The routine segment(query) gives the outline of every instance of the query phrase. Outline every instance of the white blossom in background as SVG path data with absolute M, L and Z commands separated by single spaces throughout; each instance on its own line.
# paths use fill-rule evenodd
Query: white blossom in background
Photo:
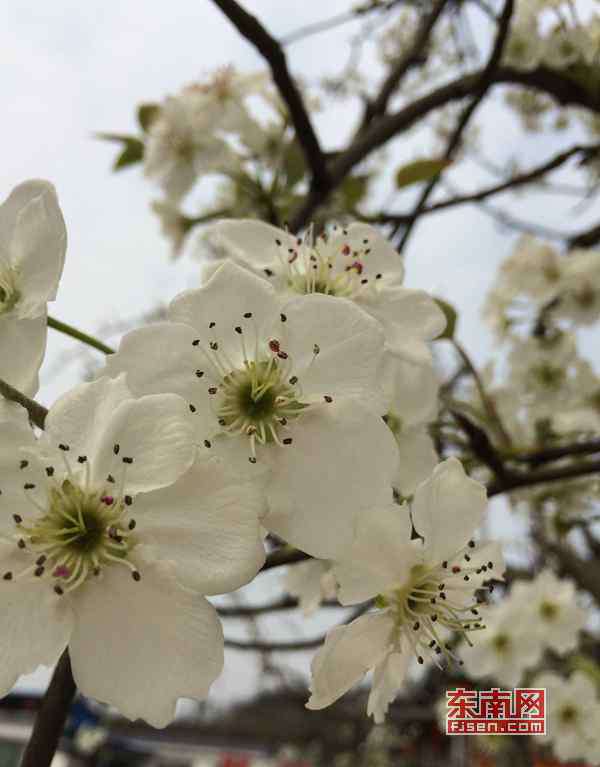
M 201 449 L 223 456 L 240 476 L 260 477 L 265 470 L 270 474 L 267 489 L 268 513 L 263 520 L 264 527 L 292 544 L 319 558 L 332 558 L 352 540 L 352 517 L 363 510 L 387 505 L 392 500 L 392 482 L 397 468 L 398 454 L 394 438 L 381 417 L 388 409 L 378 376 L 385 348 L 381 326 L 352 302 L 323 295 L 296 297 L 283 304 L 273 286 L 231 262 L 225 262 L 202 288 L 182 293 L 172 301 L 168 311 L 169 321 L 148 326 L 125 335 L 117 353 L 108 357 L 106 369 L 111 376 L 126 372 L 128 384 L 137 395 L 172 391 L 185 398 Z
M 30 397 L 36 393 L 39 385 L 38 374 L 45 352 L 47 331 L 46 317 L 47 303 L 55 298 L 64 263 L 66 247 L 66 229 L 54 188 L 47 181 L 31 180 L 16 186 L 0 208 L 0 347 L 2 351 L 0 362 L 0 377 Z
M 403 288 L 404 267 L 402 259 L 389 242 L 372 226 L 355 222 L 347 227 L 333 226 L 329 232 L 313 237 L 312 228 L 301 238 L 265 223 L 253 220 L 224 220 L 205 229 L 204 240 L 214 258 L 230 258 L 270 282 L 286 300 L 295 295 L 323 294 L 351 300 L 379 321 L 384 329 L 388 347 L 408 359 L 418 362 L 430 361 L 431 357 L 427 344 L 444 330 L 446 323 L 445 316 L 434 300 L 425 291 Z
M 569 319 L 576 325 L 590 325 L 596 322 L 600 317 L 600 251 L 575 249 L 565 257 L 563 286 L 559 303 L 556 310 L 557 316 Z
M 578 604 L 577 591 L 572 581 L 558 578 L 551 570 L 545 569 L 536 576 L 533 581 L 518 580 L 512 587 L 509 597 L 504 600 L 503 604 L 514 609 L 516 614 L 528 613 L 527 630 L 536 635 L 542 645 L 560 654 L 576 649 L 580 633 L 587 621 L 587 611 Z
M 284 580 L 284 588 L 292 596 L 298 598 L 300 607 L 306 617 L 315 613 L 323 601 L 334 600 L 337 594 L 337 586 L 331 562 L 327 560 L 311 559 L 304 562 L 300 562 L 288 567 Z
M 3 659 L 0 675 L 0 691 L 7 694 L 20 674 L 32 672 L 39 664 L 52 665 L 68 645 L 75 681 L 82 693 L 115 706 L 122 714 L 162 727 L 173 719 L 178 697 L 205 698 L 223 663 L 223 637 L 216 611 L 203 596 L 232 590 L 252 579 L 265 559 L 258 518 L 262 510 L 262 494 L 251 484 L 233 476 L 217 459 L 198 460 L 186 403 L 174 394 L 156 395 L 133 399 L 122 378 L 80 385 L 59 399 L 47 414 L 44 434 L 37 440 L 29 426 L 25 411 L 3 410 L 0 426 L 0 594 Z
M 532 631 L 528 625 L 534 620 L 527 605 L 522 605 L 520 610 L 515 609 L 515 605 L 502 602 L 500 604 L 486 608 L 484 615 L 486 628 L 479 638 L 478 643 L 463 654 L 465 674 L 474 679 L 493 679 L 503 685 L 514 687 L 518 686 L 526 670 L 535 666 L 541 659 L 543 650 L 538 630 Z
M 546 689 L 547 724 L 545 736 L 535 735 L 536 740 L 546 744 L 550 742 L 555 755 L 564 762 L 581 759 L 592 765 L 600 763 L 600 738 L 598 728 L 600 721 L 600 704 L 597 698 L 595 685 L 583 672 L 575 672 L 567 680 L 552 672 L 544 672 L 533 680 L 532 686 Z
M 486 504 L 485 487 L 467 477 L 458 459 L 450 458 L 438 465 L 431 476 L 416 489 L 413 504 L 392 505 L 375 513 L 364 514 L 357 522 L 353 544 L 334 565 L 334 573 L 339 584 L 338 600 L 345 605 L 357 604 L 373 598 L 378 609 L 328 633 L 324 646 L 317 652 L 312 665 L 311 697 L 307 706 L 315 710 L 328 706 L 358 682 L 369 669 L 375 669 L 368 709 L 377 723 L 383 721 L 389 704 L 402 686 L 411 659 L 416 658 L 421 665 L 426 659 L 456 661 L 456 656 L 447 641 L 451 631 L 466 637 L 484 628 L 475 594 L 488 580 L 500 577 L 504 568 L 500 547 L 492 542 L 479 547 L 471 537 L 482 520 Z M 413 525 L 420 537 L 412 538 Z

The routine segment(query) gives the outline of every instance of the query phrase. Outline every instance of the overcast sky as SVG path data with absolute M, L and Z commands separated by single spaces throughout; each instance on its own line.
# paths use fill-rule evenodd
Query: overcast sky
M 247 72 L 262 68 L 262 61 L 208 0 L 129 0 L 125 2 L 58 0 L 48 3 L 21 0 L 0 5 L 0 44 L 3 54 L 0 82 L 3 104 L 0 197 L 5 197 L 13 186 L 29 177 L 47 178 L 55 184 L 66 220 L 69 240 L 66 265 L 58 299 L 50 308 L 53 316 L 93 332 L 110 323 L 137 316 L 195 283 L 198 267 L 192 259 L 170 262 L 168 244 L 159 236 L 159 226 L 148 205 L 159 196 L 137 168 L 114 176 L 110 171 L 116 147 L 93 138 L 96 131 L 135 132 L 135 104 L 157 100 L 228 62 Z M 429 289 L 455 303 L 461 312 L 459 335 L 476 359 L 484 362 L 492 352 L 490 336 L 481 325 L 479 313 L 485 290 L 492 280 L 499 260 L 509 253 L 514 238 L 474 209 L 463 209 L 428 219 L 417 230 L 407 251 L 407 285 Z M 484 149 L 501 164 L 516 154 L 533 164 L 571 143 L 566 136 L 541 136 L 525 146 L 517 123 L 505 113 L 498 94 L 483 115 Z M 289 48 L 292 69 L 309 79 L 338 72 L 345 61 L 345 42 L 357 26 L 352 23 L 335 32 L 313 37 Z M 245 4 L 277 34 L 287 33 L 306 23 L 348 9 L 348 0 L 308 3 L 295 0 L 253 0 Z M 42 371 L 39 399 L 47 404 L 81 378 L 81 365 L 68 363 L 64 355 L 76 349 L 74 342 L 50 331 L 48 355 Z M 218 701 L 252 690 L 256 676 L 246 657 L 234 656 L 216 687 Z M 338 148 L 352 123 L 353 109 L 326 105 L 316 121 L 326 148 Z M 539 195 L 520 200 L 519 211 L 532 210 L 539 221 L 568 229 L 563 200 Z M 394 141 L 386 161 L 389 167 L 422 153 L 422 140 L 418 134 Z M 461 175 L 466 187 L 475 187 L 482 177 L 469 170 Z M 307 625 L 306 635 L 318 633 L 319 621 Z M 280 637 L 287 628 L 279 619 Z

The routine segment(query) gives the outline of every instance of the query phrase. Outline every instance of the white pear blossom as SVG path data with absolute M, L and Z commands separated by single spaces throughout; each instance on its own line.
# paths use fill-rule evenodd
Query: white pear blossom
M 324 233 L 315 238 L 310 228 L 302 238 L 295 237 L 288 232 L 259 221 L 249 220 L 225 220 L 207 228 L 204 237 L 211 254 L 218 258 L 230 258 L 268 281 L 284 296 L 322 294 L 350 299 L 378 320 L 385 330 L 387 344 L 396 352 L 416 361 L 429 361 L 430 356 L 426 343 L 439 335 L 447 323 L 443 312 L 426 292 L 403 287 L 404 267 L 402 259 L 387 240 L 374 228 L 366 224 L 352 223 L 347 228 L 334 225 L 329 233 Z
M 503 602 L 485 610 L 485 629 L 476 645 L 464 654 L 464 670 L 473 679 L 493 678 L 503 685 L 515 687 L 519 685 L 525 671 L 535 666 L 541 660 L 543 648 L 539 632 L 530 630 L 528 623 L 534 619 L 527 604 L 522 604 L 518 610 L 514 603 Z
M 156 179 L 170 202 L 177 203 L 188 193 L 200 175 L 234 169 L 237 165 L 235 154 L 225 140 L 216 134 L 213 114 L 204 110 L 204 99 L 196 93 L 187 89 L 176 96 L 168 97 L 161 106 L 159 114 L 150 126 L 144 152 L 144 171 L 147 176 Z
M 178 697 L 205 698 L 223 663 L 223 633 L 215 610 L 203 596 L 229 591 L 252 579 L 264 560 L 258 517 L 262 509 L 262 494 L 251 485 L 233 476 L 216 458 L 198 459 L 186 403 L 175 394 L 151 395 L 134 400 L 121 377 L 82 384 L 58 400 L 47 415 L 44 433 L 37 439 L 29 426 L 25 410 L 2 409 L 0 427 L 0 603 L 3 660 L 0 672 L 0 692 L 9 692 L 19 674 L 32 672 L 39 664 L 51 665 L 68 646 L 76 684 L 83 693 L 110 704 L 130 718 L 141 717 L 159 728 L 172 721 Z
M 416 489 L 413 504 L 392 505 L 375 513 L 364 514 L 357 521 L 354 540 L 342 559 L 334 563 L 334 572 L 339 584 L 338 599 L 345 606 L 374 598 L 378 610 L 330 632 L 313 660 L 310 708 L 319 709 L 329 705 L 342 695 L 370 669 L 374 668 L 373 686 L 369 702 L 369 711 L 379 723 L 401 686 L 412 656 L 423 664 L 426 658 L 455 660 L 456 656 L 447 642 L 448 632 L 457 632 L 464 637 L 484 628 L 475 594 L 488 580 L 499 577 L 504 569 L 500 547 L 492 543 L 478 547 L 471 536 L 481 522 L 486 504 L 485 487 L 466 476 L 458 459 L 450 458 L 438 465 L 431 476 Z M 413 537 L 413 525 L 419 536 Z
M 598 737 L 598 725 L 600 721 L 600 705 L 593 682 L 582 672 L 575 672 L 567 680 L 552 672 L 544 672 L 533 679 L 533 686 L 546 689 L 547 724 L 545 736 L 535 735 L 536 740 L 545 743 L 550 742 L 556 756 L 563 762 L 581 759 L 593 765 L 600 763 L 600 741 Z
M 593 325 L 600 317 L 600 251 L 576 249 L 570 252 L 565 259 L 563 288 L 557 308 L 557 315 L 569 319 L 577 325 Z
M 310 559 L 304 562 L 300 562 L 288 567 L 284 581 L 284 588 L 290 595 L 298 598 L 300 607 L 304 615 L 308 616 L 314 613 L 324 600 L 332 600 L 336 598 L 337 590 L 337 584 L 333 572 L 332 563 L 328 560 Z
M 411 495 L 417 486 L 431 474 L 438 461 L 438 456 L 427 427 L 437 416 L 438 406 L 439 381 L 432 364 L 428 362 L 414 362 L 392 353 L 387 353 L 384 362 L 383 381 L 389 395 L 390 407 L 384 418 L 396 440 L 399 454 L 397 473 L 394 482 L 394 487 L 402 497 Z
M 504 601 L 504 605 L 510 604 L 520 614 L 525 613 L 529 616 L 526 625 L 527 629 L 538 636 L 540 643 L 558 653 L 564 654 L 577 648 L 579 633 L 586 623 L 587 613 L 577 602 L 577 591 L 572 581 L 558 578 L 551 570 L 546 569 L 539 573 L 533 581 L 517 581 L 511 590 L 509 599 Z
M 0 346 L 3 350 L 0 365 L 0 377 L 27 395 L 34 395 L 38 388 L 38 372 L 44 356 L 47 335 L 46 312 L 47 302 L 55 298 L 64 263 L 66 244 L 66 230 L 54 188 L 47 181 L 31 180 L 16 186 L 0 208 Z
M 231 262 L 225 262 L 202 288 L 185 292 L 173 300 L 168 311 L 170 322 L 158 323 L 126 334 L 117 353 L 106 360 L 109 375 L 126 372 L 128 384 L 137 395 L 169 391 L 182 395 L 189 404 L 190 421 L 195 425 L 199 444 L 209 451 L 224 455 L 238 473 L 255 476 L 267 468 L 270 472 L 268 491 L 269 512 L 262 522 L 267 529 L 316 557 L 329 558 L 350 542 L 352 513 L 389 503 L 398 459 L 395 442 L 381 417 L 388 409 L 378 381 L 384 342 L 380 325 L 352 302 L 323 295 L 296 297 L 284 305 L 271 285 Z

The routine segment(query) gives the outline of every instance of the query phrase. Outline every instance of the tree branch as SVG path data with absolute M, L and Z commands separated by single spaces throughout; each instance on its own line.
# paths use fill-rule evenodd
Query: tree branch
M 533 451 L 509 454 L 505 455 L 507 459 L 530 464 L 534 466 L 570 457 L 600 453 L 600 438 L 585 441 Z
M 367 104 L 358 134 L 376 117 L 385 113 L 390 99 L 393 94 L 398 88 L 410 69 L 423 61 L 423 51 L 426 46 L 434 27 L 446 5 L 449 0 L 436 0 L 429 13 L 425 13 L 421 18 L 412 46 L 401 56 L 384 81 L 376 98 Z
M 269 554 L 260 572 L 268 570 L 275 567 L 297 563 L 311 558 L 309 555 L 301 551 L 286 547 L 282 547 Z
M 454 80 L 415 100 L 398 111 L 374 121 L 372 126 L 361 134 L 346 150 L 338 154 L 330 169 L 330 184 L 313 191 L 308 196 L 303 206 L 293 218 L 290 227 L 293 232 L 303 227 L 312 217 L 316 208 L 324 202 L 332 191 L 339 186 L 352 169 L 389 140 L 406 131 L 431 112 L 453 101 L 460 100 L 473 94 L 482 75 L 481 71 Z M 556 102 L 564 106 L 569 105 L 581 106 L 595 112 L 600 112 L 600 98 L 558 71 L 543 67 L 527 72 L 501 65 L 495 70 L 490 87 L 498 85 L 519 85 L 541 91 L 554 98 Z
M 299 606 L 299 600 L 292 597 L 284 597 L 280 599 L 264 605 L 242 605 L 217 607 L 217 611 L 220 617 L 225 618 L 253 618 L 260 615 L 267 614 L 295 609 Z M 327 608 L 344 608 L 336 601 L 323 601 L 320 606 Z
M 572 237 L 567 241 L 570 248 L 588 248 L 593 246 L 600 242 L 600 224 L 597 224 L 589 229 L 579 234 Z
M 224 13 L 244 38 L 254 46 L 268 63 L 275 83 L 281 97 L 288 107 L 297 138 L 312 174 L 312 188 L 317 189 L 329 187 L 329 176 L 324 156 L 301 95 L 288 70 L 286 56 L 280 44 L 263 26 L 257 18 L 248 13 L 234 0 L 213 0 L 214 4 Z
M 248 651 L 271 652 L 295 652 L 313 649 L 322 645 L 325 640 L 325 634 L 317 637 L 305 640 L 270 642 L 265 642 L 257 640 L 241 641 L 229 639 L 225 639 L 225 647 L 238 650 Z
M 600 473 L 600 460 L 595 460 L 553 469 L 546 470 L 535 473 L 521 474 L 514 473 L 501 480 L 498 479 L 489 484 L 487 488 L 489 497 L 516 489 L 520 488 L 531 487 L 540 484 L 558 481 L 565 479 L 572 479 Z
M 514 6 L 514 0 L 505 0 L 503 11 L 498 24 L 498 28 L 491 53 L 474 89 L 473 98 L 463 111 L 449 140 L 444 156 L 444 160 L 451 161 L 462 142 L 463 134 L 477 109 L 483 101 L 492 84 L 494 75 L 500 61 L 509 32 L 510 24 Z M 427 201 L 437 185 L 441 177 L 441 173 L 437 173 L 425 186 L 398 243 L 398 251 L 402 252 Z
M 43 406 L 26 396 L 0 378 L 0 395 L 11 401 L 18 403 L 28 411 L 31 422 L 43 430 L 48 410 Z
M 49 767 L 52 761 L 62 733 L 76 689 L 72 674 L 68 650 L 65 650 L 58 662 L 36 718 L 30 739 L 24 752 L 21 763 L 21 767 Z
M 600 145 L 578 145 L 558 154 L 543 164 L 522 173 L 518 174 L 503 182 L 469 194 L 458 195 L 423 208 L 419 213 L 420 217 L 448 209 L 459 205 L 484 201 L 488 198 L 533 182 L 537 181 L 550 172 L 558 168 L 574 156 L 581 153 L 586 155 L 600 152 Z M 408 213 L 402 214 L 384 213 L 365 219 L 375 223 L 383 223 L 406 224 L 410 219 L 412 214 Z M 598 239 L 600 239 L 600 224 L 598 230 Z

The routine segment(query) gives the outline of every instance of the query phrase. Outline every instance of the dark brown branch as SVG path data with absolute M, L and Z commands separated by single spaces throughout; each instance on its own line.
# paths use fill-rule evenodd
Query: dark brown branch
M 71 704 L 76 692 L 76 687 L 73 678 L 68 650 L 65 650 L 58 662 L 36 718 L 31 736 L 22 758 L 21 767 L 49 767 L 52 761 L 70 709 Z
M 288 70 L 286 56 L 279 42 L 269 34 L 257 18 L 247 12 L 234 0 L 213 0 L 246 40 L 254 46 L 268 63 L 275 83 L 281 97 L 286 104 L 299 142 L 312 175 L 312 188 L 317 189 L 329 187 L 329 179 L 326 162 L 301 95 Z
M 309 555 L 301 551 L 284 547 L 273 552 L 268 555 L 265 563 L 261 569 L 261 572 L 276 567 L 297 563 L 311 558 Z
M 225 647 L 238 650 L 265 652 L 295 652 L 313 649 L 321 646 L 325 640 L 325 635 L 321 635 L 307 640 L 269 642 L 265 642 L 257 640 L 241 641 L 229 639 L 225 639 Z
M 600 438 L 585 441 L 533 451 L 507 455 L 506 458 L 515 461 L 529 464 L 533 466 L 558 460 L 565 458 L 600 453 Z
M 309 194 L 305 203 L 292 220 L 291 227 L 294 231 L 301 228 L 309 222 L 316 208 L 324 202 L 332 191 L 339 186 L 352 169 L 389 140 L 406 131 L 431 112 L 453 101 L 460 100 L 472 95 L 481 77 L 481 71 L 473 74 L 459 77 L 452 81 L 417 99 L 398 111 L 374 121 L 371 127 L 365 131 L 344 151 L 338 154 L 330 169 L 330 185 L 316 190 Z M 508 66 L 501 66 L 496 69 L 491 85 L 519 85 L 532 88 L 553 97 L 556 102 L 563 106 L 573 105 L 583 107 L 595 112 L 600 112 L 600 99 L 595 95 L 560 72 L 543 67 L 525 72 Z
M 371 121 L 375 117 L 385 113 L 390 99 L 410 70 L 423 62 L 424 51 L 434 27 L 446 5 L 449 0 L 436 0 L 430 11 L 422 16 L 412 45 L 398 61 L 386 77 L 376 98 L 367 104 L 359 132 L 363 130 Z
M 577 235 L 572 237 L 568 241 L 569 248 L 588 248 L 593 246 L 600 242 L 600 224 L 597 224 L 589 229 Z
M 220 617 L 225 618 L 252 618 L 260 615 L 296 609 L 299 605 L 299 600 L 292 597 L 285 597 L 267 604 L 254 606 L 246 605 L 218 607 L 217 611 Z M 341 608 L 342 606 L 337 601 L 326 601 L 321 603 L 320 607 L 331 608 Z
M 11 401 L 18 403 L 28 411 L 31 422 L 35 425 L 42 429 L 44 428 L 45 419 L 48 413 L 47 409 L 35 401 L 29 398 L 0 378 L 0 395 Z
M 531 487 L 540 484 L 568 479 L 572 479 L 600 473 L 600 460 L 583 462 L 563 467 L 525 474 L 519 474 L 515 473 L 502 480 L 496 480 L 487 486 L 489 497 L 520 488 Z
M 558 168 L 574 156 L 578 154 L 590 155 L 600 151 L 600 145 L 578 145 L 556 155 L 545 163 L 525 172 L 518 174 L 503 182 L 469 194 L 458 195 L 423 208 L 420 213 L 419 217 L 448 209 L 459 205 L 480 202 L 498 194 L 538 181 L 550 172 Z M 411 214 L 382 213 L 369 219 L 374 223 L 386 223 L 405 224 L 410 220 Z M 597 232 L 600 240 L 600 225 Z
M 464 133 L 475 113 L 487 94 L 493 82 L 494 75 L 499 65 L 506 40 L 507 41 L 514 4 L 514 0 L 506 0 L 499 23 L 491 53 L 474 89 L 473 97 L 463 111 L 453 132 L 448 142 L 444 157 L 449 162 L 453 159 L 456 152 L 461 146 Z M 441 178 L 440 172 L 427 183 L 420 196 L 411 216 L 404 229 L 398 245 L 398 251 L 402 252 L 422 211 Z

